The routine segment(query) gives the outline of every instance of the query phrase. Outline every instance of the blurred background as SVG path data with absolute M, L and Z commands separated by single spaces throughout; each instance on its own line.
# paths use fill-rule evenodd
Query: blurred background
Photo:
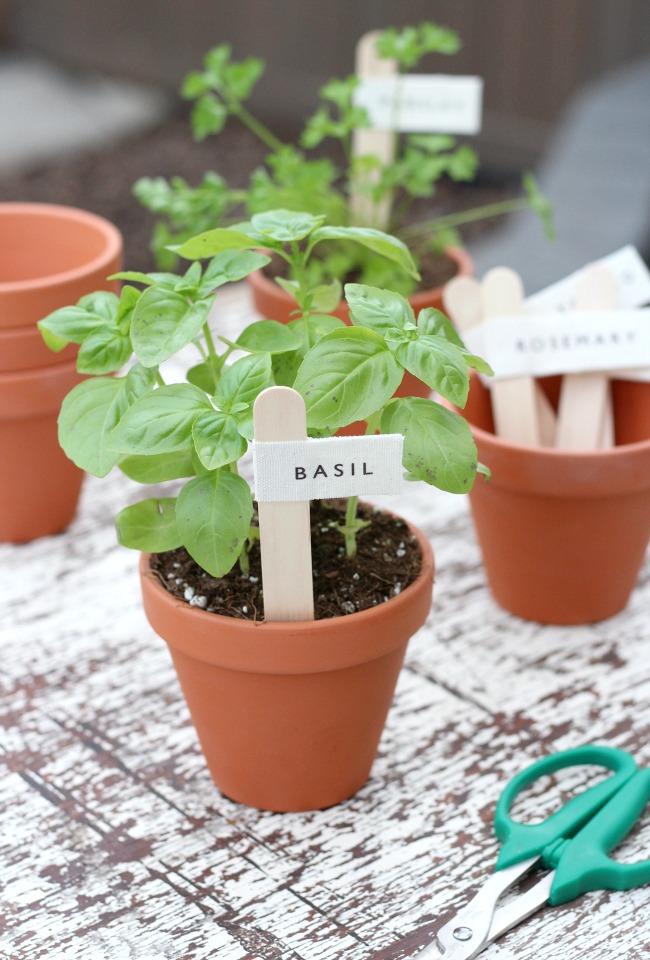
M 153 218 L 132 199 L 131 185 L 138 177 L 179 174 L 195 184 L 212 167 L 235 185 L 246 182 L 251 169 L 263 160 L 265 150 L 235 124 L 215 140 L 194 144 L 187 119 L 188 106 L 177 97 L 184 74 L 200 67 L 203 54 L 219 42 L 230 41 L 235 58 L 257 55 L 268 63 L 251 101 L 251 108 L 284 138 L 292 138 L 315 108 L 317 91 L 327 79 L 352 73 L 356 40 L 369 29 L 433 21 L 458 31 L 464 46 L 453 58 L 430 57 L 425 70 L 484 77 L 484 117 L 482 133 L 471 141 L 480 155 L 480 173 L 474 185 L 445 185 L 434 199 L 442 212 L 517 194 L 522 170 L 535 170 L 556 210 L 559 236 L 551 253 L 538 225 L 521 221 L 473 228 L 466 236 L 480 272 L 496 260 L 528 272 L 527 286 L 531 289 L 629 241 L 647 254 L 650 213 L 650 6 L 647 0 L 355 0 L 239 0 L 235 2 L 196 0 L 0 0 L 0 200 L 30 200 L 68 203 L 96 211 L 113 220 L 126 234 L 128 266 L 135 269 L 149 268 L 147 245 Z

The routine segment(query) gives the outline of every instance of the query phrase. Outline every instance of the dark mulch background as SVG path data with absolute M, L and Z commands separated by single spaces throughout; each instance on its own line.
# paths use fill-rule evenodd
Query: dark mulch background
M 311 505 L 312 556 L 316 620 L 349 614 L 372 607 L 397 595 L 417 578 L 421 561 L 419 546 L 403 520 L 363 504 L 359 505 L 359 517 L 372 523 L 357 534 L 357 556 L 346 559 L 342 534 L 335 527 L 344 520 L 345 506 L 342 501 L 314 501 Z M 183 548 L 152 556 L 152 567 L 165 587 L 178 598 L 201 609 L 241 619 L 263 620 L 263 602 L 259 542 L 250 551 L 250 572 L 243 575 L 237 565 L 226 577 L 215 579 L 200 568 Z
M 111 147 L 39 169 L 0 178 L 0 201 L 52 202 L 88 209 L 110 219 L 122 232 L 125 239 L 125 265 L 127 269 L 147 271 L 155 267 L 148 247 L 155 217 L 140 206 L 131 193 L 132 184 L 142 176 L 181 176 L 193 185 L 198 184 L 206 170 L 215 169 L 233 188 L 246 186 L 251 171 L 263 161 L 267 151 L 249 132 L 233 123 L 219 136 L 200 143 L 193 142 L 189 125 L 187 104 L 180 103 L 171 117 L 156 130 L 124 141 Z M 473 184 L 441 183 L 435 197 L 418 207 L 418 219 L 462 210 L 516 195 L 520 192 L 519 178 L 501 180 L 482 176 Z M 496 226 L 494 220 L 467 227 L 462 235 L 466 241 Z

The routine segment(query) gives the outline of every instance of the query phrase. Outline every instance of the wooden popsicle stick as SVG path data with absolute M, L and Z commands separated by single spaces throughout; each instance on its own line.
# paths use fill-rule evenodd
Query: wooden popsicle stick
M 519 377 L 503 380 L 496 380 L 491 383 L 491 397 L 497 435 L 512 442 L 546 446 L 552 444 L 555 430 L 555 415 L 544 393 L 532 377 Z M 520 277 L 510 268 L 498 267 L 489 271 L 484 277 L 481 288 L 484 319 L 496 316 L 524 314 L 524 291 Z
M 450 319 L 460 334 L 480 324 L 483 318 L 481 291 L 479 282 L 474 277 L 464 276 L 457 276 L 448 282 L 443 289 L 443 306 Z
M 268 502 L 258 503 L 264 606 L 264 615 L 266 621 L 291 621 L 314 620 L 314 612 L 309 501 L 293 502 Z M 302 396 L 291 388 L 276 386 L 262 391 L 256 399 L 253 412 L 255 437 L 256 441 L 303 440 L 307 438 L 305 405 Z
M 558 423 L 555 446 L 559 448 L 579 450 L 604 449 L 614 445 L 614 432 L 610 385 L 608 375 L 599 373 L 579 373 L 567 375 L 563 378 L 558 411 Z M 578 279 L 576 291 L 576 309 L 588 310 L 616 308 L 618 300 L 618 285 L 616 277 L 608 268 L 598 264 L 594 264 L 585 268 Z
M 378 171 L 372 171 L 365 180 L 359 181 L 359 190 L 351 184 L 350 201 L 351 216 L 353 224 L 372 227 L 378 229 L 386 229 L 389 222 L 392 203 L 392 196 L 386 196 L 380 204 L 373 203 L 365 187 L 371 187 L 378 177 Z M 355 63 L 355 71 L 360 80 L 373 77 L 395 76 L 398 72 L 397 61 L 391 58 L 382 58 L 377 55 L 376 44 L 381 32 L 376 30 L 364 34 L 357 43 Z M 378 159 L 382 167 L 391 163 L 394 159 L 395 147 L 395 135 L 393 131 L 358 127 L 353 130 L 352 141 L 352 151 L 353 157 L 372 155 Z

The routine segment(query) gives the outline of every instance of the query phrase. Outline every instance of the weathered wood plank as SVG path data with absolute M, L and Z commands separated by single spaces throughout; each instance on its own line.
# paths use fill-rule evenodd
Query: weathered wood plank
M 494 806 L 507 777 L 547 752 L 593 740 L 625 747 L 642 763 L 650 763 L 649 564 L 626 611 L 609 621 L 586 628 L 545 627 L 520 621 L 500 610 L 489 597 L 466 501 L 413 484 L 406 497 L 376 498 L 424 528 L 434 543 L 437 567 L 434 607 L 425 627 L 413 638 L 371 778 L 357 796 L 332 810 L 280 816 L 246 809 L 221 797 L 208 776 L 164 643 L 153 635 L 141 611 L 135 555 L 117 546 L 111 523 L 116 509 L 143 496 L 140 488 L 116 473 L 104 481 L 88 479 L 78 519 L 66 533 L 19 547 L 1 545 L 0 756 L 5 771 L 0 780 L 0 883 L 3 889 L 0 958 L 10 960 L 255 960 L 396 960 L 415 956 L 436 927 L 477 888 L 498 852 L 491 824 Z M 626 893 L 596 893 L 533 919 L 490 948 L 485 957 L 555 958 L 560 947 L 565 960 L 639 960 L 647 955 L 649 887 Z M 650 821 L 623 850 L 626 858 L 640 858 L 650 849 Z M 239 324 L 250 308 L 241 291 L 228 300 L 227 323 Z M 533 791 L 517 809 L 524 818 L 537 810 L 541 798 Z M 564 793 L 582 782 L 580 771 L 559 784 Z

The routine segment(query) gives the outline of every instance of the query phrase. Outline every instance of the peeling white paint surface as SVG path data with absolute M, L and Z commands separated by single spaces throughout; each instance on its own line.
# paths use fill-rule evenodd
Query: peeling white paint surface
M 464 903 L 492 868 L 498 848 L 490 825 L 500 789 L 521 766 L 555 750 L 595 741 L 629 749 L 641 765 L 650 763 L 650 566 L 647 562 L 626 612 L 591 627 L 546 627 L 518 620 L 498 608 L 489 594 L 465 500 L 414 484 L 402 497 L 375 498 L 421 526 L 433 543 L 437 566 L 434 606 L 427 623 L 412 640 L 371 778 L 354 799 L 326 811 L 284 815 L 256 812 L 221 797 L 206 770 L 165 645 L 154 635 L 141 610 L 136 555 L 118 546 L 111 523 L 116 510 L 142 496 L 137 486 L 116 472 L 103 481 L 87 478 L 77 519 L 65 533 L 21 546 L 0 545 L 1 683 L 0 876 L 1 897 L 0 958 L 4 960 L 400 960 L 415 956 L 438 924 Z M 485 958 L 515 960 L 640 960 L 647 956 L 650 933 L 650 886 L 629 892 L 593 893 L 563 907 L 545 910 L 489 948 Z M 239 287 L 224 295 L 226 336 L 235 331 L 251 311 L 246 291 Z M 620 854 L 631 861 L 650 855 L 650 813 L 646 827 L 634 833 Z M 517 810 L 522 817 L 535 814 L 539 801 L 533 794 Z M 581 784 L 581 771 L 562 783 L 562 791 Z

